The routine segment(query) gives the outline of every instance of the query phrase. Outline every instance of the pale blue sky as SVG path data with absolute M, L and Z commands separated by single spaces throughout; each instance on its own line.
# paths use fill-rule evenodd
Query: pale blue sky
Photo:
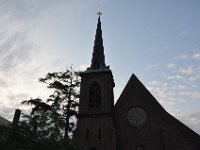
M 11 120 L 15 108 L 21 108 L 24 112 L 28 111 L 26 107 L 20 106 L 20 101 L 33 97 L 44 97 L 49 94 L 44 85 L 38 82 L 38 78 L 42 77 L 49 71 L 60 71 L 64 70 L 66 66 L 73 64 L 78 69 L 82 69 L 90 65 L 91 59 L 97 20 L 96 13 L 100 10 L 103 14 L 101 18 L 106 59 L 106 62 L 112 69 L 116 85 L 115 90 L 115 101 L 116 101 L 133 72 L 151 92 L 167 111 L 185 123 L 200 134 L 200 29 L 200 0 L 161 0 L 92 0 L 0 0 L 0 106 L 0 115 Z

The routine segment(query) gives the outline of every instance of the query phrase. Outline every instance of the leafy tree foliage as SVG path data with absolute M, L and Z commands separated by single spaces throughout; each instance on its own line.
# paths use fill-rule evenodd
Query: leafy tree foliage
M 31 125 L 26 123 L 27 122 L 21 122 L 17 128 L 16 128 L 13 126 L 12 125 L 7 127 L 5 126 L 0 126 L 0 149 L 3 150 L 80 150 L 80 148 L 79 148 L 73 144 L 71 140 L 68 140 L 67 144 L 63 139 L 61 140 L 55 140 L 54 138 L 48 137 L 45 138 L 45 137 L 40 136 L 34 132 L 31 128 L 32 127 Z
M 47 102 L 52 102 L 51 107 L 53 112 L 59 116 L 59 117 L 63 117 L 65 120 L 65 126 L 64 137 L 66 140 L 70 137 L 68 133 L 73 132 L 75 125 L 73 121 L 70 121 L 71 118 L 72 120 L 72 116 L 76 116 L 77 115 L 77 111 L 79 96 L 80 79 L 78 72 L 75 72 L 72 67 L 71 67 L 64 72 L 60 72 L 48 73 L 45 78 L 39 78 L 40 82 L 46 83 L 48 88 L 53 89 L 54 89 L 54 93 L 48 97 Z
M 71 150 L 75 150 L 75 147 L 72 143 L 70 136 L 73 132 L 75 127 L 74 119 L 77 114 L 79 98 L 80 78 L 78 72 L 75 72 L 72 67 L 68 67 L 64 72 L 58 72 L 48 73 L 44 78 L 40 78 L 39 81 L 46 84 L 48 88 L 52 89 L 53 93 L 48 97 L 46 101 L 39 98 L 32 98 L 28 100 L 23 101 L 22 104 L 31 105 L 32 109 L 30 115 L 23 114 L 23 121 L 19 122 L 18 126 L 0 127 L 0 149 L 7 150 L 36 150 L 64 150 L 68 149 Z
M 45 130 L 44 128 L 46 128 L 46 130 L 50 130 L 51 135 L 47 135 L 50 136 L 63 137 L 60 135 L 64 134 L 64 139 L 67 140 L 69 139 L 69 135 L 72 135 L 73 132 L 75 127 L 74 118 L 77 114 L 78 107 L 79 101 L 79 94 L 80 80 L 79 73 L 74 71 L 72 67 L 68 67 L 65 72 L 58 72 L 48 73 L 44 78 L 40 78 L 39 81 L 46 84 L 48 88 L 53 89 L 53 93 L 49 96 L 45 103 L 40 99 L 39 98 L 27 100 L 22 102 L 22 104 L 26 104 L 35 106 L 32 109 L 31 116 L 33 116 L 33 120 L 41 120 L 36 122 L 38 126 L 34 128 Z M 48 124 L 48 129 L 47 127 Z

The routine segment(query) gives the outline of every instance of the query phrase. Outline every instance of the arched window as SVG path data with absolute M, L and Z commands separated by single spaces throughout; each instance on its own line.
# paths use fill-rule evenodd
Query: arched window
M 142 145 L 138 145 L 140 146 L 137 146 L 136 150 L 144 150 L 144 147 Z
M 96 82 L 94 82 L 90 85 L 89 92 L 89 108 L 101 108 L 101 89 L 99 83 L 95 81 Z

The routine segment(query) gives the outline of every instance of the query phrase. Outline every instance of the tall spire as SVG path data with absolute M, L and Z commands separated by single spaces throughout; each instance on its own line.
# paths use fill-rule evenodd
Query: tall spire
M 97 14 L 99 15 L 98 20 L 96 32 L 94 44 L 93 51 L 92 61 L 91 65 L 89 69 L 92 70 L 106 70 L 107 68 L 105 62 L 104 48 L 103 43 L 102 33 L 101 26 L 100 15 L 103 13 L 99 12 Z

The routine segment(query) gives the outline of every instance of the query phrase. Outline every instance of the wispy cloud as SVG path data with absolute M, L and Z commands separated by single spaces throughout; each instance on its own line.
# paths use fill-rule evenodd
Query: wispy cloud
M 196 60 L 200 60 L 200 53 L 196 53 L 192 55 L 192 58 Z
M 179 70 L 180 73 L 188 75 L 193 74 L 194 70 L 193 72 L 193 67 L 192 66 L 188 66 L 180 69 Z
M 170 90 L 167 83 L 166 82 L 162 82 L 154 80 L 155 81 L 148 82 L 147 85 L 147 89 L 151 91 L 156 98 L 164 107 L 168 109 L 168 108 L 173 106 L 175 103 L 174 92 Z
M 39 45 L 33 39 L 34 32 L 33 32 L 32 28 L 34 28 L 34 21 L 37 20 L 38 15 L 40 16 L 43 10 L 39 11 L 34 11 L 37 9 L 36 4 L 34 7 L 31 2 L 26 1 L 22 1 L 18 2 L 12 1 L 1 1 L 0 10 L 0 73 L 0 90 L 1 94 L 0 99 L 1 104 L 0 107 L 0 115 L 8 119 L 11 119 L 15 109 L 20 106 L 20 102 L 24 99 L 30 98 L 32 96 L 37 96 L 42 92 L 45 96 L 44 88 L 37 88 L 41 85 L 36 85 L 39 77 L 40 77 L 44 70 L 48 69 L 48 66 L 44 59 L 41 59 L 43 48 Z
M 200 74 L 196 74 L 194 75 L 189 77 L 189 81 L 196 81 L 200 79 Z
M 181 96 L 187 96 L 191 98 L 198 99 L 200 98 L 200 93 L 195 91 L 184 91 L 177 93 Z
M 168 63 L 166 66 L 166 68 L 171 69 L 176 68 L 176 65 L 172 63 Z
M 199 129 L 200 125 L 200 112 L 193 112 L 195 113 L 187 112 L 178 112 L 176 115 L 178 118 L 179 119 L 184 123 L 195 131 L 199 134 L 200 134 L 200 127 Z
M 182 90 L 186 89 L 186 86 L 181 84 L 176 84 L 178 85 L 173 85 L 172 88 L 174 90 Z
M 200 60 L 200 52 L 195 52 L 197 53 L 189 54 L 181 54 L 175 57 L 175 59 L 179 60 L 192 59 L 196 60 Z
M 148 64 L 146 67 L 147 70 L 149 70 L 160 67 L 160 65 L 158 64 Z
M 187 59 L 189 56 L 186 54 L 181 54 L 176 57 L 174 58 L 177 59 Z
M 172 80 L 178 80 L 182 79 L 182 76 L 180 75 L 176 75 L 172 76 L 168 76 L 167 79 Z
M 161 85 L 161 82 L 154 80 L 155 81 L 148 82 L 148 85 L 154 86 L 159 85 L 157 86 Z
M 89 66 L 90 65 L 82 64 L 79 66 L 79 70 L 81 71 L 85 71 Z

